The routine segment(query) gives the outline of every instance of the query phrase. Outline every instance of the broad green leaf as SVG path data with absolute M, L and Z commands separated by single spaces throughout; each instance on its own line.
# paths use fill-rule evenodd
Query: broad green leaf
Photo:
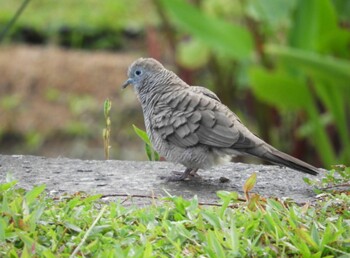
M 221 191 L 216 192 L 216 194 L 222 201 L 231 200 L 237 200 L 238 196 L 238 193 L 237 192 L 233 192 L 225 191 L 221 190 Z
M 137 126 L 133 125 L 134 130 L 137 135 L 142 139 L 145 144 L 145 151 L 148 158 L 148 160 L 153 161 L 151 160 L 158 161 L 159 161 L 159 154 L 154 150 L 152 145 L 146 132 L 138 128 Z
M 82 202 L 86 204 L 91 203 L 97 200 L 101 199 L 102 195 L 103 194 L 95 194 L 97 195 L 92 195 L 85 198 L 84 198 Z
M 216 50 L 220 51 L 233 58 L 243 60 L 249 58 L 252 53 L 253 47 L 253 42 L 250 34 L 245 28 L 213 17 L 208 16 L 192 5 L 183 0 L 174 0 L 170 1 L 166 0 L 160 0 L 163 6 L 177 25 L 199 39 L 204 43 Z
M 323 125 L 320 119 L 320 116 L 319 111 L 314 100 L 312 100 L 312 104 L 308 105 L 306 109 L 307 112 L 311 123 L 315 124 L 315 130 L 313 134 L 313 142 L 315 145 L 318 151 L 319 155 L 320 155 L 325 166 L 329 166 L 337 160 L 336 157 L 336 153 L 331 143 L 331 140 L 326 131 L 326 129 Z
M 1 184 L 0 185 L 0 193 L 4 192 L 13 187 L 18 181 L 19 180 L 15 180 L 13 181 Z
M 273 45 L 268 45 L 266 48 L 267 53 L 271 55 L 275 56 L 283 60 L 287 63 L 299 69 L 305 70 L 314 74 L 322 78 L 324 78 L 332 82 L 340 82 L 340 84 L 334 83 L 336 87 L 344 85 L 348 90 L 350 87 L 349 83 L 350 79 L 350 61 L 345 60 L 329 56 L 323 55 L 308 51 L 288 47 L 284 47 Z
M 207 241 L 208 245 L 214 253 L 215 255 L 212 257 L 218 257 L 222 258 L 226 257 L 224 250 L 222 246 L 218 240 L 218 239 L 214 231 L 209 231 L 207 237 Z
M 29 223 L 29 228 L 30 232 L 34 232 L 37 226 L 38 226 L 38 222 L 40 219 L 42 215 L 45 211 L 46 207 L 41 203 L 39 203 L 38 208 L 37 206 L 33 212 L 31 212 L 28 223 Z
M 298 48 L 310 50 L 318 50 L 322 45 L 325 49 L 327 46 L 326 42 L 334 35 L 333 32 L 338 29 L 336 14 L 333 6 L 330 0 L 310 0 L 306 1 L 302 0 L 299 0 L 298 3 L 294 20 L 292 24 L 294 25 L 290 32 L 290 45 Z
M 82 232 L 82 229 L 78 226 L 68 222 L 64 222 L 63 225 L 67 228 L 79 233 Z
M 312 239 L 319 248 L 320 245 L 320 241 L 321 243 L 319 233 L 317 229 L 316 223 L 312 223 L 314 224 L 311 227 L 311 235 Z
M 266 230 L 271 232 L 275 232 L 276 230 L 276 225 L 273 219 L 273 218 L 270 213 L 265 213 L 263 219 L 264 217 L 264 223 L 266 227 Z
M 311 257 L 311 252 L 309 246 L 306 241 L 304 241 L 299 235 L 296 237 L 291 239 L 293 242 L 294 240 L 294 244 L 298 249 L 298 253 L 300 253 L 300 257 Z
M 343 32 L 340 28 L 339 23 L 334 5 L 331 0 L 316 0 L 316 2 L 318 13 L 318 33 L 314 39 L 317 51 L 324 52 L 331 52 L 336 45 L 337 41 L 343 41 L 344 34 L 345 30 Z M 348 45 L 349 41 L 348 41 L 345 46 L 343 42 L 340 44 L 348 50 Z
M 237 192 L 219 191 L 218 190 L 217 195 L 222 201 L 223 201 L 222 206 L 220 210 L 220 218 L 223 218 L 226 210 L 231 201 L 236 201 L 238 197 L 238 193 Z
M 153 150 L 153 153 L 154 161 L 159 161 L 160 160 L 160 156 L 157 151 Z
M 246 193 L 250 191 L 254 188 L 255 184 L 256 184 L 257 174 L 254 172 L 246 181 L 243 187 L 244 192 Z
M 240 243 L 239 238 L 240 240 L 240 233 L 236 226 L 235 221 L 233 220 L 231 220 L 230 235 L 230 246 L 234 255 L 238 255 L 239 253 L 239 249 Z
M 30 206 L 31 203 L 45 190 L 46 186 L 45 184 L 42 185 L 34 187 L 31 191 L 27 192 L 25 196 L 27 205 Z
M 350 138 L 348 122 L 348 117 L 347 110 L 343 107 L 346 107 L 347 103 L 350 99 L 348 94 L 344 94 L 344 93 L 341 89 L 332 87 L 329 83 L 321 81 L 314 82 L 315 90 L 328 111 L 328 117 L 330 117 L 330 122 L 336 125 L 340 139 L 340 149 L 339 156 L 341 157 L 339 161 L 343 163 L 350 162 Z
M 299 237 L 308 244 L 314 248 L 317 248 L 317 244 L 315 242 L 311 237 L 307 229 L 303 228 L 299 227 L 301 228 L 296 228 L 296 232 Z
M 303 181 L 307 184 L 311 186 L 312 184 L 312 183 L 310 179 L 311 178 L 305 177 L 303 177 Z
M 220 221 L 218 217 L 215 213 L 209 211 L 205 211 L 205 209 L 202 213 L 202 215 L 214 228 L 218 229 L 222 226 L 220 226 Z
M 145 151 L 149 161 L 152 161 L 152 153 L 151 146 L 149 144 L 145 143 Z
M 337 17 L 341 20 L 350 20 L 350 1 L 338 0 L 333 0 L 333 3 L 339 17 Z
M 329 222 L 324 230 L 323 236 L 321 242 L 321 246 L 324 246 L 332 242 L 333 241 L 334 241 L 336 235 L 334 231 L 334 227 L 331 226 L 334 226 L 330 223 Z
M 195 38 L 193 39 L 192 39 L 180 42 L 180 43 L 177 48 L 177 58 L 178 62 L 180 65 L 189 69 L 197 69 L 203 66 L 209 61 L 210 53 L 208 47 L 199 40 Z
M 136 134 L 147 144 L 151 145 L 149 138 L 146 132 L 138 128 L 137 126 L 133 125 L 133 128 Z
M 247 10 L 248 14 L 256 20 L 260 22 L 265 25 L 266 23 L 270 27 L 273 32 L 280 28 L 288 27 L 290 21 L 290 17 L 291 11 L 295 10 L 295 7 L 299 0 L 290 0 L 286 1 L 274 0 L 251 0 L 247 2 Z
M 268 205 L 276 211 L 280 212 L 281 211 L 285 208 L 284 207 L 280 202 L 273 199 L 268 199 L 267 201 Z
M 312 8 L 314 4 L 317 0 L 312 0 L 308 1 L 298 0 L 298 4 L 292 29 L 291 29 L 289 37 L 290 45 L 294 47 L 306 49 L 312 49 L 314 48 L 315 26 L 315 15 L 316 9 Z M 306 25 L 306 16 L 309 20 Z
M 279 71 L 271 72 L 267 70 L 260 68 L 254 68 L 250 70 L 251 82 L 254 94 L 263 101 L 273 105 L 281 109 L 295 109 L 293 110 L 301 109 L 307 105 L 309 101 L 308 95 L 309 97 L 308 89 L 304 82 L 294 77 L 283 71 Z

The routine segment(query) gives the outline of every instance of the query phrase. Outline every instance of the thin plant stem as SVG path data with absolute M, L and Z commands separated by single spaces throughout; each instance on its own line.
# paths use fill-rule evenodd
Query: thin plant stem
M 101 210 L 96 218 L 90 227 L 86 232 L 83 238 L 79 244 L 74 250 L 70 256 L 70 258 L 76 257 L 77 252 L 78 252 L 86 240 L 90 233 L 102 216 L 107 207 L 107 205 L 105 205 Z
M 31 0 L 24 0 L 19 8 L 16 12 L 12 19 L 11 19 L 5 27 L 0 34 L 0 41 L 1 43 L 8 31 L 13 25 L 17 20 L 26 7 L 30 1 Z

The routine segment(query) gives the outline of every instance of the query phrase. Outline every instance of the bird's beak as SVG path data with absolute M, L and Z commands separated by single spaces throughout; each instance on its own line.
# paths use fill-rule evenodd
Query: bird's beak
M 130 78 L 128 79 L 123 83 L 121 87 L 123 88 L 121 89 L 125 89 L 128 85 L 132 84 L 132 79 Z

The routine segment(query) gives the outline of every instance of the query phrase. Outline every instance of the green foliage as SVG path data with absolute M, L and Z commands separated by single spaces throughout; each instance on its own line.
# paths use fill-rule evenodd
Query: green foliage
M 72 120 L 65 124 L 63 129 L 63 133 L 69 136 L 90 136 L 92 133 L 90 125 L 86 123 L 83 119 L 84 114 L 92 113 L 96 110 L 97 104 L 97 100 L 92 97 L 88 95 L 69 95 L 67 99 L 67 104 L 69 108 L 70 113 L 74 116 L 74 120 Z
M 25 137 L 25 141 L 27 148 L 32 149 L 30 150 L 38 149 L 40 147 L 44 140 L 42 135 L 36 131 L 30 131 L 26 133 Z
M 330 56 L 342 53 L 345 45 L 341 45 L 345 42 L 350 42 L 350 33 L 339 28 L 335 9 L 330 1 L 301 1 L 297 7 L 297 13 L 294 21 L 294 25 L 289 34 L 291 48 L 284 47 L 270 46 L 266 48 L 267 52 L 276 57 L 279 62 L 279 67 L 287 72 L 289 77 L 293 76 L 297 76 L 302 83 L 305 90 L 304 94 L 294 96 L 293 98 L 296 102 L 299 97 L 309 96 L 305 103 L 307 106 L 300 105 L 300 107 L 307 112 L 310 123 L 314 124 L 311 134 L 316 134 L 316 139 L 314 143 L 325 164 L 329 165 L 335 162 L 348 163 L 350 155 L 350 139 L 349 130 L 346 122 L 348 114 L 345 112 L 349 98 L 350 89 L 348 83 L 350 79 L 350 62 L 344 59 L 337 58 Z M 331 142 L 330 136 L 327 135 L 326 128 L 320 121 L 321 112 L 317 110 L 316 99 L 321 101 L 333 119 L 333 123 L 339 133 L 341 144 L 340 154 L 338 154 Z M 310 85 L 316 90 L 317 98 L 312 97 L 310 91 Z M 262 81 L 256 85 L 256 88 L 267 82 Z M 268 95 L 268 90 L 264 95 Z
M 86 94 L 87 95 L 69 95 L 68 100 L 69 109 L 72 114 L 78 116 L 88 112 L 96 109 L 97 105 L 97 100 L 91 96 Z
M 334 191 L 338 193 L 343 192 L 350 188 L 350 167 L 348 167 L 341 165 L 334 165 L 332 170 L 328 171 L 327 172 L 323 178 L 319 180 L 317 179 L 304 178 L 304 181 L 308 184 L 312 186 L 313 186 L 315 192 L 318 194 L 326 192 L 333 192 L 334 194 Z
M 0 98 L 0 107 L 4 110 L 11 110 L 19 107 L 21 100 L 20 96 L 16 94 L 11 94 L 13 95 L 7 95 Z
M 243 188 L 244 194 L 245 192 L 246 197 L 248 197 L 248 192 L 250 192 L 254 187 L 256 183 L 257 175 L 256 173 L 253 173 L 247 180 L 244 185 Z
M 178 62 L 182 64 L 185 67 L 192 69 L 200 68 L 201 67 L 207 63 L 210 57 L 210 52 L 208 47 L 202 43 L 202 41 L 195 39 L 189 39 L 191 40 L 184 41 L 178 44 L 177 55 Z
M 295 121 L 299 121 L 296 114 L 304 114 L 300 135 L 309 139 L 316 148 L 318 155 L 326 167 L 336 163 L 350 163 L 350 131 L 348 127 L 350 94 L 350 55 L 348 49 L 350 42 L 350 30 L 345 26 L 340 26 L 342 20 L 347 23 L 350 17 L 344 11 L 348 6 L 337 1 L 325 0 L 296 0 L 285 3 L 278 1 L 257 1 L 253 0 L 235 3 L 223 0 L 212 3 L 205 0 L 198 2 L 196 6 L 189 4 L 182 0 L 164 1 L 160 2 L 181 35 L 191 34 L 191 39 L 180 43 L 179 62 L 186 67 L 197 68 L 206 64 L 215 68 L 213 72 L 215 90 L 224 101 L 227 94 L 234 98 L 237 84 L 242 82 L 251 89 L 258 99 L 278 108 L 282 112 L 288 110 L 295 113 Z M 258 119 L 261 123 L 260 128 L 271 133 L 271 123 L 266 116 Z M 337 139 L 327 133 L 329 127 L 335 128 Z M 191 50 L 198 58 L 192 63 L 188 61 Z M 225 75 L 235 73 L 236 79 Z M 235 14 L 235 21 L 231 18 Z M 248 87 L 239 87 L 246 90 Z M 254 39 L 255 49 L 252 44 Z M 187 46 L 183 51 L 183 45 Z M 258 59 L 252 59 L 253 55 Z
M 277 57 L 282 61 L 289 64 L 308 72 L 312 76 L 324 79 L 330 82 L 336 82 L 335 87 L 338 88 L 348 89 L 348 82 L 350 79 L 350 61 L 343 59 L 326 55 L 316 53 L 295 48 L 281 47 L 274 45 L 268 45 L 266 49 L 268 53 Z
M 50 102 L 58 102 L 62 95 L 62 93 L 57 89 L 53 87 L 48 87 L 50 88 L 47 88 L 44 94 L 45 95 L 45 99 Z
M 59 2 L 42 0 L 37 0 L 35 1 L 31 1 L 18 21 L 19 25 L 24 24 L 28 27 L 36 28 L 40 30 L 49 29 L 56 29 L 63 26 L 79 28 L 89 27 L 92 28 L 104 28 L 119 29 L 123 27 L 129 19 L 128 15 L 135 13 L 140 6 L 141 3 L 137 1 L 130 2 L 126 0 L 115 1 L 113 0 L 106 0 L 102 3 L 91 0 L 75 0 L 77 1 L 64 0 Z M 23 1 L 21 0 L 4 0 L 2 3 L 2 7 L 0 10 L 0 23 L 4 23 L 11 19 L 17 9 Z M 134 15 L 133 19 L 136 25 L 144 22 L 145 16 L 138 16 Z
M 233 58 L 242 59 L 246 59 L 251 55 L 253 46 L 252 39 L 248 31 L 243 27 L 229 23 L 229 22 L 211 17 L 202 13 L 190 4 L 182 0 L 176 0 L 172 1 L 162 0 L 162 4 L 176 21 L 179 26 L 198 38 L 204 43 L 218 51 L 219 51 Z
M 147 156 L 150 161 L 159 161 L 160 158 L 159 155 L 154 149 L 151 143 L 147 134 L 144 130 L 138 128 L 137 126 L 133 125 L 133 128 L 135 132 L 145 144 L 145 152 Z
M 0 256 L 5 257 L 165 257 L 232 257 L 241 256 L 260 257 L 264 256 L 281 257 L 338 257 L 349 253 L 350 226 L 348 222 L 350 218 L 349 210 L 350 198 L 348 194 L 340 193 L 330 194 L 312 205 L 306 204 L 301 207 L 291 202 L 286 202 L 276 199 L 267 199 L 257 196 L 255 205 L 240 201 L 237 193 L 219 191 L 220 204 L 200 204 L 196 197 L 188 200 L 175 196 L 167 197 L 155 204 L 142 208 L 133 206 L 125 207 L 118 202 L 107 203 L 99 201 L 101 195 L 88 196 L 82 193 L 53 199 L 44 193 L 45 186 L 38 186 L 28 191 L 16 188 L 16 181 L 9 181 L 0 185 Z
M 92 134 L 91 129 L 87 124 L 81 121 L 73 120 L 65 124 L 63 129 L 62 131 L 65 135 L 73 137 L 79 137 L 88 136 Z
M 34 38 L 34 43 L 46 43 L 48 42 L 69 47 L 91 49 L 110 49 L 114 50 L 120 48 L 122 44 L 122 30 L 126 28 L 138 31 L 144 26 L 145 22 L 153 22 L 152 9 L 149 4 L 145 5 L 143 1 L 111 0 L 100 2 L 93 0 L 63 0 L 59 2 L 42 0 L 30 1 L 22 14 L 6 34 L 8 41 L 18 41 L 23 42 Z M 3 0 L 1 4 L 0 15 L 0 34 L 3 26 L 4 28 L 14 16 L 17 10 L 23 1 L 21 0 Z M 141 6 L 143 12 L 140 16 L 140 10 Z

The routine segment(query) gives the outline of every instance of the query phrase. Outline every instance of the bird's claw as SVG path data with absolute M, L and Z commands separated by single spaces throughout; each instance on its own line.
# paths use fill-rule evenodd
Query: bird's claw
M 196 177 L 201 177 L 196 173 L 197 171 L 198 170 L 186 169 L 185 172 L 173 171 L 171 172 L 175 175 L 171 176 L 161 176 L 161 179 L 165 179 L 168 181 L 185 181 L 190 180 Z

